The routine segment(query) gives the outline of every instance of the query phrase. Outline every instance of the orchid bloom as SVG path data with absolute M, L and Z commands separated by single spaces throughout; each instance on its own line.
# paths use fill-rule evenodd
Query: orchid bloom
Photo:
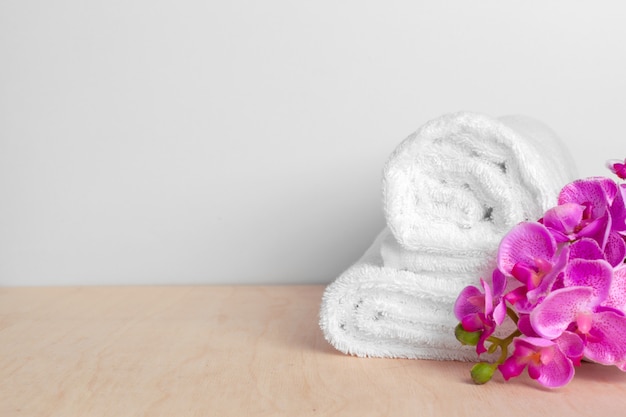
M 504 378 L 508 380 L 521 374 L 527 366 L 530 377 L 536 380 L 543 385 L 550 388 L 557 388 L 565 385 L 574 377 L 574 366 L 582 355 L 583 345 L 579 337 L 570 333 L 565 333 L 559 340 L 555 341 L 537 337 L 530 337 L 516 338 L 513 342 L 515 348 L 513 354 L 498 367 Z
M 614 181 L 607 178 L 599 177 L 595 177 L 585 179 L 577 180 L 563 187 L 558 197 L 558 202 L 559 206 L 572 203 L 580 205 L 585 207 L 580 223 L 577 228 L 580 236 L 590 237 L 596 239 L 603 250 L 607 242 L 608 235 L 611 230 L 612 217 L 610 212 L 610 208 L 618 192 L 618 188 Z M 572 216 L 575 214 L 571 213 L 568 215 Z
M 626 159 L 622 161 L 620 160 L 611 160 L 607 161 L 607 168 L 621 179 L 626 179 Z
M 524 222 L 515 226 L 502 240 L 500 244 L 497 257 L 498 267 L 503 273 L 514 277 L 524 285 L 508 293 L 505 298 L 517 307 L 519 312 L 526 313 L 544 296 L 548 294 L 561 271 L 564 267 L 568 257 L 568 247 L 557 252 L 557 244 L 553 236 L 544 225 L 537 222 Z
M 482 279 L 479 286 L 465 287 L 455 302 L 454 313 L 461 323 L 455 329 L 455 336 L 462 344 L 476 346 L 477 354 L 502 352 L 495 362 L 480 362 L 471 369 L 473 382 L 481 384 L 490 380 L 495 369 L 499 369 L 505 380 L 518 376 L 527 368 L 529 376 L 545 386 L 552 388 L 564 386 L 573 378 L 575 368 L 584 359 L 606 365 L 613 365 L 626 373 L 626 183 L 602 177 L 593 177 L 575 181 L 563 187 L 558 196 L 558 205 L 548 210 L 535 222 L 525 221 L 513 227 L 501 240 L 496 257 L 497 266 L 489 283 Z M 622 180 L 626 180 L 626 160 L 607 162 L 607 167 Z M 512 330 L 505 326 L 496 331 L 508 315 L 515 326 Z
M 464 288 L 457 299 L 454 308 L 454 313 L 465 331 L 471 332 L 482 331 L 481 335 L 475 350 L 479 355 L 487 350 L 484 345 L 486 341 L 493 333 L 498 325 L 504 321 L 506 314 L 506 306 L 502 298 L 502 294 L 506 285 L 506 278 L 499 271 L 495 270 L 492 277 L 493 290 L 485 280 L 479 279 L 485 293 L 481 292 L 477 287 L 469 286 Z
M 583 237 L 597 235 L 603 225 L 601 222 L 592 222 L 589 218 L 590 211 L 588 205 L 582 205 L 575 203 L 564 203 L 548 210 L 543 217 L 543 224 L 547 227 L 554 237 L 557 242 L 571 242 Z
M 613 269 L 604 261 L 577 260 L 577 262 L 566 270 L 566 282 L 569 286 L 553 291 L 530 313 L 530 321 L 533 328 L 541 337 L 551 340 L 557 338 L 570 329 L 580 336 L 585 343 L 584 356 L 591 360 L 602 364 L 611 365 L 618 364 L 626 361 L 626 346 L 623 342 L 626 338 L 626 317 L 619 310 L 599 305 L 609 296 Z
M 626 255 L 626 244 L 623 239 L 626 234 L 626 205 L 624 204 L 626 191 L 626 183 L 619 186 L 613 181 L 607 178 L 597 177 L 574 181 L 563 188 L 558 199 L 560 205 L 580 204 L 586 207 L 579 225 L 574 228 L 575 233 L 568 236 L 576 238 L 583 237 L 591 237 L 597 241 L 604 253 L 604 257 L 611 265 L 616 266 L 621 263 Z M 555 212 L 549 215 L 551 219 L 555 217 L 559 220 L 565 217 L 570 223 L 579 217 L 577 210 L 569 209 L 557 209 L 556 212 L 564 212 L 563 216 L 557 216 Z M 555 231 L 556 236 L 564 232 L 556 226 Z

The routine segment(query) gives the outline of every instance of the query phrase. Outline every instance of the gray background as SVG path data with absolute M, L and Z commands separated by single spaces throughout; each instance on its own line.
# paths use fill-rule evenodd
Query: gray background
M 426 121 L 449 111 L 472 110 L 495 116 L 516 113 L 533 116 L 547 123 L 567 142 L 582 176 L 606 174 L 605 159 L 624 157 L 624 105 L 626 94 L 626 9 L 621 2 L 385 1 L 195 1 L 191 0 L 55 1 L 1 0 L 0 15 L 0 285 L 252 283 L 328 283 L 363 252 L 384 224 L 380 201 L 381 168 L 396 145 Z

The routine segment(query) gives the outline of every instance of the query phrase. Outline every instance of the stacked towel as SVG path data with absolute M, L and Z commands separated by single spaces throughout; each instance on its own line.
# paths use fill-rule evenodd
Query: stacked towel
M 447 360 L 476 360 L 474 347 L 461 346 L 453 334 L 457 321 L 453 314 L 453 304 L 460 291 L 467 285 L 478 285 L 480 277 L 489 278 L 495 265 L 495 255 L 500 239 L 513 226 L 523 220 L 538 218 L 547 209 L 554 205 L 560 188 L 576 176 L 571 157 L 554 133 L 544 125 L 528 117 L 512 116 L 495 119 L 479 114 L 462 112 L 443 116 L 428 123 L 401 143 L 390 157 L 384 169 L 383 192 L 387 225 L 363 257 L 326 288 L 320 311 L 320 325 L 327 340 L 340 351 L 359 356 L 416 358 Z

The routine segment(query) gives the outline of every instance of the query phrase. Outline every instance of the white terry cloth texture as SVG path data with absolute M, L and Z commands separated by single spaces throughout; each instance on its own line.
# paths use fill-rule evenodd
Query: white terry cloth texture
M 560 188 L 576 176 L 574 164 L 566 148 L 550 130 L 539 122 L 523 116 L 512 116 L 495 119 L 472 113 L 454 113 L 431 121 L 400 144 L 384 167 L 384 202 L 388 224 L 364 255 L 325 289 L 320 311 L 320 326 L 328 342 L 342 352 L 359 356 L 473 361 L 478 358 L 473 347 L 463 346 L 454 337 L 454 328 L 458 323 L 453 313 L 453 305 L 460 291 L 467 285 L 479 285 L 479 278 L 490 278 L 499 241 L 512 226 L 523 220 L 539 218 L 546 209 L 556 204 L 556 197 Z
M 467 276 L 474 277 L 478 274 L 485 276 L 490 273 L 495 263 L 495 250 L 476 250 L 468 249 L 458 250 L 444 249 L 432 250 L 410 250 L 406 249 L 398 243 L 387 227 L 382 241 L 380 251 L 385 266 L 401 270 L 407 270 L 412 272 L 434 274 L 439 278 L 445 277 L 450 280 L 458 280 L 467 281 Z
M 432 252 L 469 251 L 479 255 L 491 251 L 505 233 L 521 220 L 536 220 L 549 208 L 556 204 L 555 197 L 562 186 L 574 179 L 576 174 L 571 157 L 552 130 L 538 121 L 524 116 L 507 116 L 496 119 L 480 114 L 461 112 L 442 116 L 427 123 L 399 145 L 388 160 L 384 170 L 383 187 L 383 201 L 386 220 L 396 239 L 405 249 Z
M 320 315 L 320 325 L 327 341 L 341 352 L 363 357 L 421 358 L 468 361 L 477 359 L 473 347 L 461 346 L 454 336 L 454 331 L 457 321 L 453 313 L 453 306 L 458 292 L 475 278 L 448 282 L 448 276 L 425 275 L 384 266 L 381 254 L 381 243 L 392 234 L 385 228 L 361 259 L 327 287 L 322 300 Z

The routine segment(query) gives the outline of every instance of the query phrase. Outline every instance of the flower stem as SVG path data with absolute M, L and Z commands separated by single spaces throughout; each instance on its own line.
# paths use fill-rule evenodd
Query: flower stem
M 495 364 L 502 364 L 506 359 L 508 355 L 508 347 L 511 343 L 515 337 L 522 335 L 522 333 L 518 330 L 514 331 L 505 338 L 503 339 L 493 336 L 491 336 L 486 340 L 492 343 L 488 350 L 489 353 L 494 353 L 499 346 L 501 350 L 501 354 Z
M 517 326 L 519 319 L 517 315 L 511 308 L 507 306 L 507 308 L 506 312 L 509 317 Z

